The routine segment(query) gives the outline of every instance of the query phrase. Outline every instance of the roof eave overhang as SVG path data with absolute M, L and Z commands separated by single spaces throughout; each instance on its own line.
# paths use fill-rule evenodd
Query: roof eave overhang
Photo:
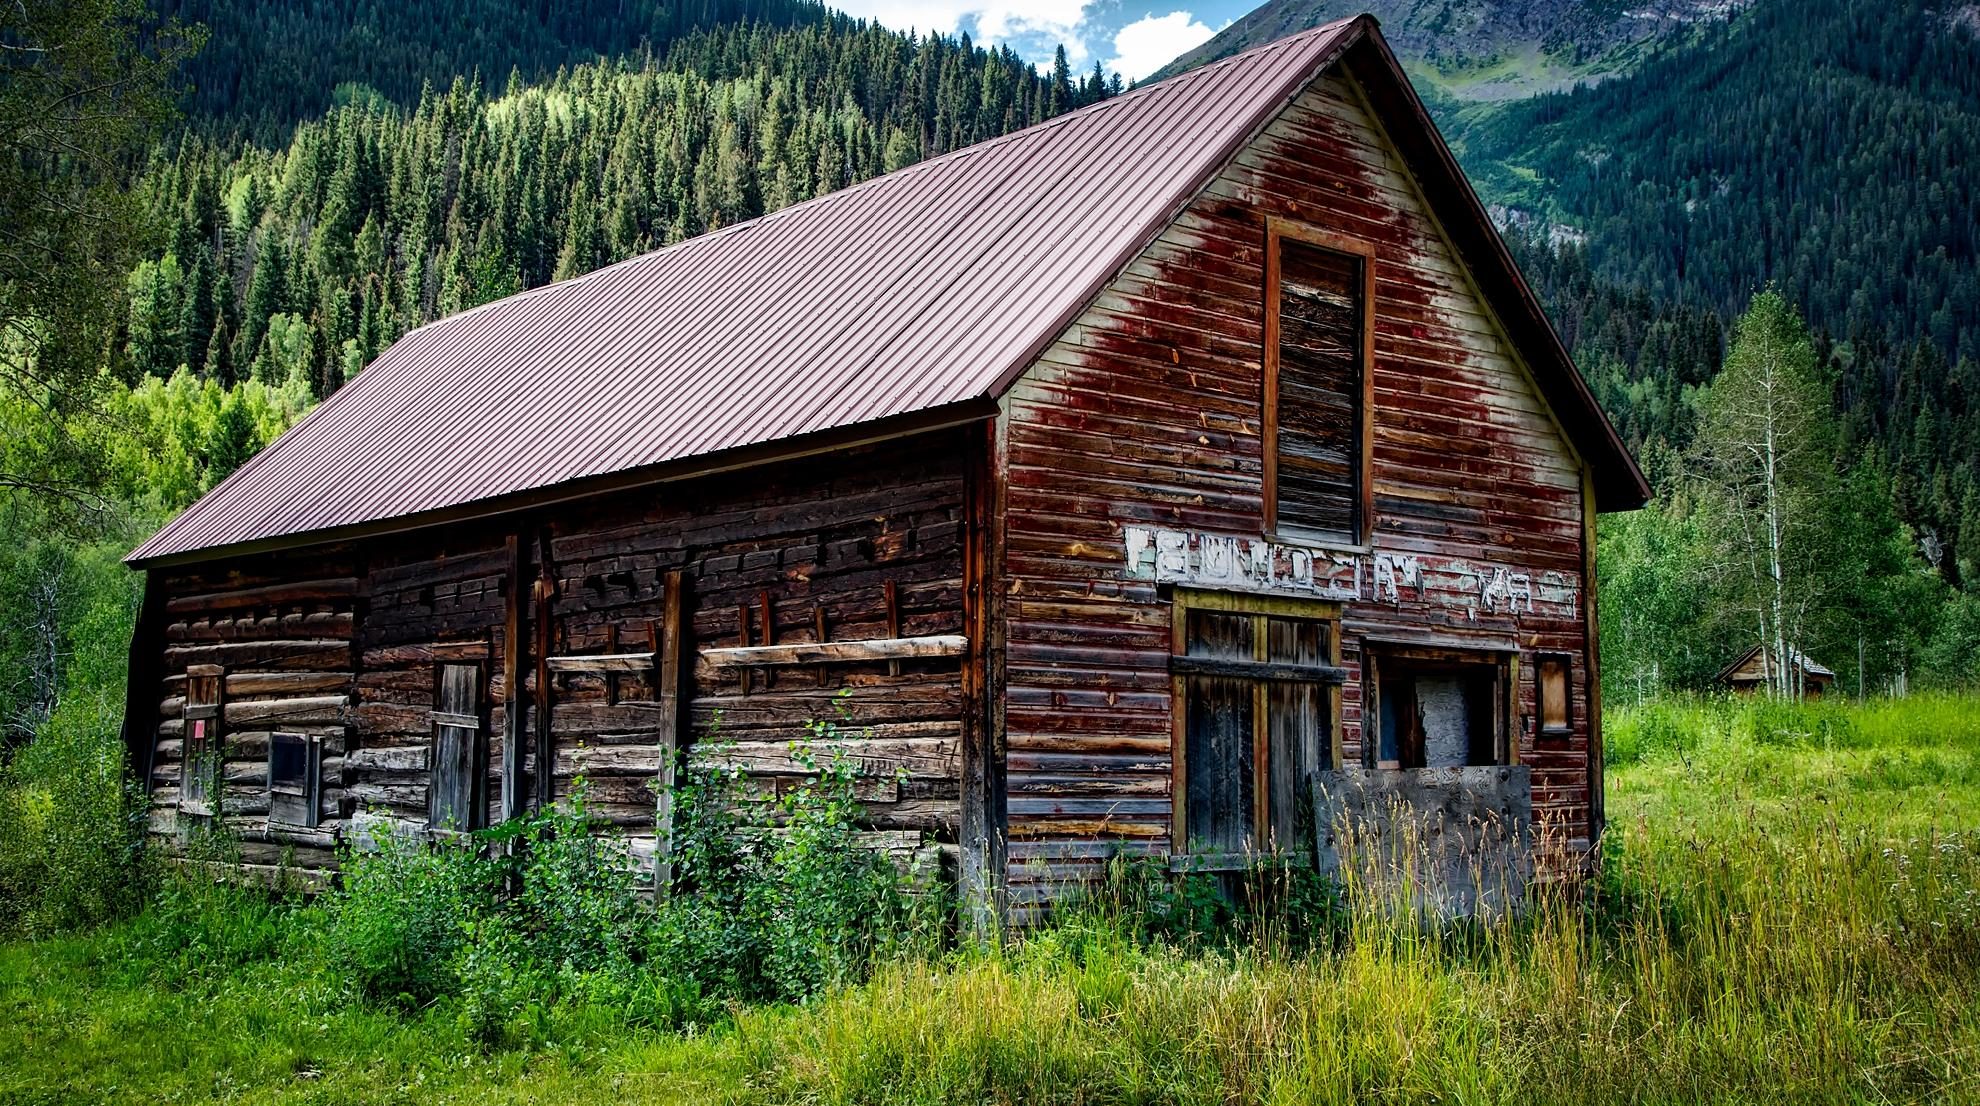
M 995 417 L 999 406 L 993 397 L 976 398 L 822 431 L 540 487 L 438 509 L 349 525 L 274 536 L 141 558 L 129 557 L 126 562 L 132 569 L 151 570 L 377 538 L 441 526 L 515 516 L 649 486 L 672 483 L 830 453 L 971 424 Z

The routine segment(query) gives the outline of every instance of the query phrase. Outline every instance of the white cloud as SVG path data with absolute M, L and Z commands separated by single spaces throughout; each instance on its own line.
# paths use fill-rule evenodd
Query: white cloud
M 1115 33 L 1113 41 L 1114 57 L 1102 63 L 1108 71 L 1120 73 L 1124 79 L 1137 80 L 1147 76 L 1188 50 L 1208 40 L 1216 32 L 1187 11 L 1175 11 L 1162 16 L 1150 15 L 1122 27 Z
M 1084 38 L 1085 10 L 1091 0 L 935 0 L 929 3 L 912 0 L 835 0 L 832 6 L 857 18 L 872 20 L 890 29 L 953 34 L 966 30 L 979 44 L 1008 44 L 1029 60 L 1049 62 L 1054 48 L 1062 42 L 1075 69 L 1090 57 Z

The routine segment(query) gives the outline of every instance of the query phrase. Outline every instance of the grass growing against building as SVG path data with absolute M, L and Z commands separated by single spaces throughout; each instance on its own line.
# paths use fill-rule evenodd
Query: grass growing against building
M 0 947 L 0 1100 L 11 1102 L 827 1102 L 1197 1102 L 1972 1101 L 1980 1090 L 1980 699 L 1931 697 L 1862 706 L 1675 701 L 1611 714 L 1610 847 L 1592 903 L 1550 903 L 1527 919 L 1482 930 L 1428 932 L 1370 912 L 1324 913 L 1332 937 L 1315 948 L 1271 929 L 1227 948 L 1150 935 L 1129 916 L 1095 910 L 1001 949 L 886 952 L 864 981 L 826 985 L 802 1003 L 737 1003 L 669 1025 L 553 962 L 513 962 L 573 982 L 504 1011 L 493 1034 L 457 993 L 408 1002 L 359 994 L 337 969 L 325 911 L 213 888 L 180 888 L 138 917 L 95 932 Z

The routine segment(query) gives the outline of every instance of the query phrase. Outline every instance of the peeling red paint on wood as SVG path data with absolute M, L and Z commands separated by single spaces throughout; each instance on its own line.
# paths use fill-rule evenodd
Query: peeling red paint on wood
M 1131 528 L 1264 536 L 1262 376 L 1266 219 L 1288 218 L 1375 244 L 1374 548 L 1416 566 L 1418 585 L 1378 592 L 1370 556 L 1354 553 L 1342 661 L 1350 674 L 1339 707 L 1348 757 L 1361 756 L 1361 639 L 1410 632 L 1455 645 L 1518 640 L 1520 649 L 1585 654 L 1581 471 L 1353 89 L 1336 76 L 1319 82 L 1194 202 L 1012 390 L 1009 406 L 1009 744 L 1011 877 L 1022 902 L 1106 856 L 1111 844 L 1170 851 L 1171 644 L 1166 600 L 1155 587 L 1127 584 Z M 1538 750 L 1522 738 L 1540 817 L 1578 837 L 1586 837 L 1586 731 L 1579 727 L 1566 743 Z M 1472 604 L 1413 602 L 1424 586 L 1472 592 Z M 1574 718 L 1585 718 L 1586 664 L 1576 670 Z M 1531 714 L 1531 689 L 1521 680 L 1514 713 Z

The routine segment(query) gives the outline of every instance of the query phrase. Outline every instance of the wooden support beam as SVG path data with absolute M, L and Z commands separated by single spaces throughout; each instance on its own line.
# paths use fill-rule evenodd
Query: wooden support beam
M 761 646 L 772 646 L 776 645 L 775 614 L 769 590 L 765 589 L 759 593 L 759 604 L 762 626 Z M 764 672 L 764 685 L 766 690 L 775 685 L 774 672 Z
M 813 603 L 813 622 L 814 642 L 821 644 L 828 642 L 829 638 L 825 610 L 822 604 Z M 821 667 L 816 674 L 816 682 L 819 687 L 827 686 L 829 675 L 825 669 Z
M 684 608 L 683 572 L 673 569 L 663 578 L 663 627 L 647 622 L 648 644 L 655 658 L 653 692 L 660 708 L 656 727 L 659 758 L 655 812 L 656 846 L 654 862 L 655 894 L 666 895 L 671 885 L 672 790 L 681 737 L 682 701 L 686 694 L 682 658 L 687 621 Z
M 606 701 L 608 705 L 616 705 L 620 697 L 620 682 L 616 671 L 609 669 L 604 672 L 606 684 Z M 615 655 L 619 653 L 619 625 L 615 622 L 607 623 L 607 655 Z
M 535 706 L 535 747 L 534 797 L 537 808 L 547 807 L 554 801 L 554 751 L 551 713 L 553 705 L 552 674 L 547 662 L 554 649 L 554 605 L 556 582 L 552 565 L 550 536 L 546 527 L 538 530 L 538 576 L 533 588 L 534 606 L 534 641 L 536 657 Z
M 502 658 L 504 722 L 503 727 L 503 757 L 500 798 L 500 819 L 506 822 L 523 814 L 522 766 L 525 752 L 521 665 L 522 665 L 527 554 L 520 534 L 511 534 L 506 538 L 507 584 Z
M 700 655 L 712 666 L 718 668 L 739 668 L 881 661 L 897 661 L 901 659 L 960 656 L 966 653 L 968 638 L 959 634 L 837 642 L 798 643 L 703 650 Z
M 547 665 L 553 673 L 592 673 L 607 674 L 644 673 L 650 671 L 656 662 L 655 654 L 651 651 L 633 653 L 618 653 L 587 655 L 558 656 L 547 658 Z
M 740 648 L 747 648 L 751 646 L 750 612 L 747 603 L 737 605 Z M 740 694 L 746 696 L 750 693 L 752 678 L 750 672 L 745 668 L 740 673 Z
M 356 577 L 341 577 L 328 579 L 283 582 L 269 585 L 174 597 L 165 603 L 165 610 L 171 614 L 201 613 L 325 603 L 357 596 L 360 589 Z

